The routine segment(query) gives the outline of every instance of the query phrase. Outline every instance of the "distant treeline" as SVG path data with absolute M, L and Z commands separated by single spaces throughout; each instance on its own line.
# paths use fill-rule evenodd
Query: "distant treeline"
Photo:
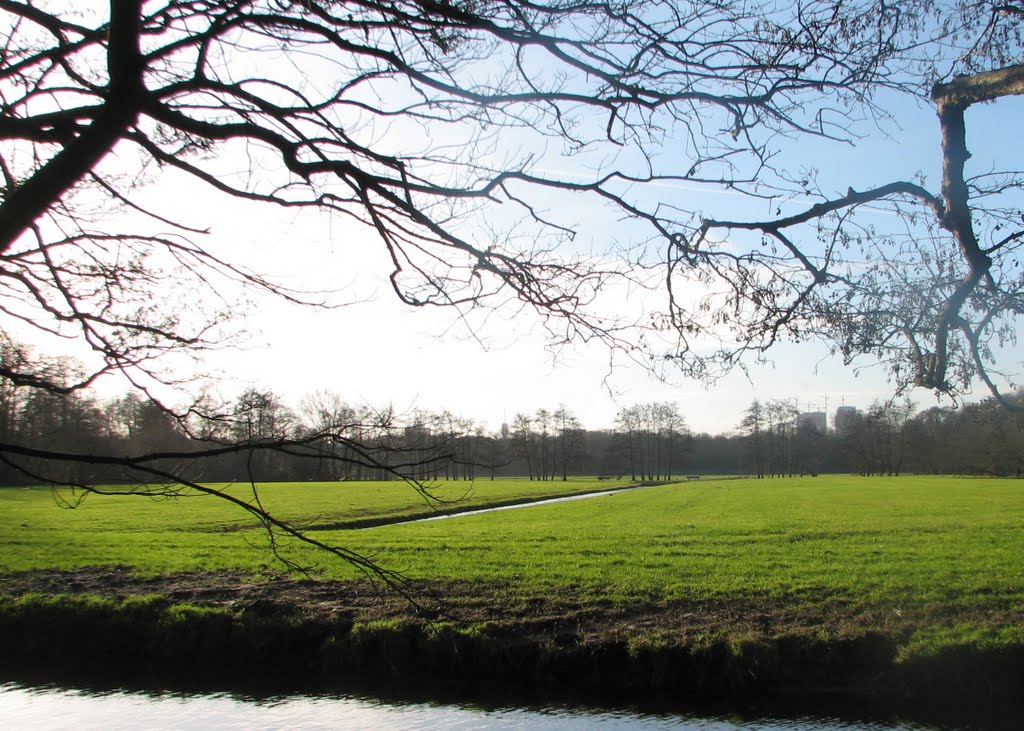
M 633 480 L 660 480 L 695 474 L 810 475 L 820 473 L 898 474 L 903 473 L 955 473 L 1017 476 L 1024 467 L 1024 416 L 989 400 L 956 408 L 931 408 L 916 414 L 910 403 L 878 403 L 865 411 L 843 408 L 829 423 L 798 412 L 793 401 L 753 402 L 733 434 L 691 434 L 676 403 L 638 404 L 621 410 L 615 430 L 587 430 L 565 405 L 517 416 L 494 433 L 471 420 L 447 412 L 398 415 L 390 409 L 356 408 L 335 394 L 312 393 L 294 409 L 272 392 L 251 389 L 221 407 L 177 414 L 134 394 L 106 401 L 95 400 L 85 388 L 62 393 L 0 377 L 0 480 L 4 484 L 34 484 L 47 479 L 91 484 L 140 480 L 139 473 L 115 460 L 90 460 L 89 455 L 159 455 L 149 463 L 168 475 L 204 482 L 389 479 L 403 474 L 418 479 L 485 479 L 520 475 L 535 480 L 562 480 L 574 474 Z

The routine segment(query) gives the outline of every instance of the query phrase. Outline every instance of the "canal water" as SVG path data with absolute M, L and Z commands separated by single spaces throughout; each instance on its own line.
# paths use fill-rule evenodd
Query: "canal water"
M 546 505 L 576 501 L 603 497 L 607 497 L 655 486 L 656 485 L 639 485 L 629 487 L 617 488 L 604 491 L 575 494 L 553 498 L 549 498 L 502 506 L 467 510 L 433 516 L 425 518 L 415 518 L 405 521 L 395 521 L 399 522 L 429 522 L 502 511 L 513 510 Z
M 224 693 L 192 694 L 114 690 L 90 690 L 52 686 L 29 686 L 5 682 L 0 685 L 0 728 L 13 729 L 90 731 L 94 730 L 225 729 L 347 729 L 396 731 L 502 729 L 627 731 L 674 729 L 689 731 L 933 731 L 966 727 L 938 726 L 898 720 L 875 721 L 817 717 L 765 718 L 755 719 L 556 707 L 539 708 L 489 707 L 375 700 L 371 698 L 336 695 L 292 695 L 258 698 Z

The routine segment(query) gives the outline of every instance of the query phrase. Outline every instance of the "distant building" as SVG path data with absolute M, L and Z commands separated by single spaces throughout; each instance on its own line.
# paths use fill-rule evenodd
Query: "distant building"
M 857 407 L 843 405 L 837 408 L 834 418 L 833 426 L 836 434 L 841 436 L 848 433 L 858 413 Z
M 420 445 L 428 441 L 431 434 L 431 430 L 428 426 L 421 424 L 417 424 L 405 427 L 404 432 L 406 443 L 409 445 Z
M 804 412 L 799 414 L 797 422 L 799 427 L 813 429 L 821 433 L 825 433 L 827 424 L 827 417 L 825 412 Z

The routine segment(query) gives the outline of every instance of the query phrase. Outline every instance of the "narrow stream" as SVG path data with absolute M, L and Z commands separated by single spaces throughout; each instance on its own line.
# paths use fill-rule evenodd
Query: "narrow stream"
M 469 510 L 422 518 L 417 518 L 405 522 L 423 522 L 440 520 L 522 508 L 602 497 L 655 487 L 661 485 L 638 485 L 630 487 L 626 487 L 597 492 L 584 493 L 501 506 Z
M 685 480 L 680 479 L 668 482 L 644 483 L 634 486 L 614 488 L 602 491 L 582 493 L 513 504 L 454 512 L 426 517 L 418 517 L 405 520 L 388 521 L 388 524 L 425 522 L 509 510 L 595 498 L 612 496 L 618 494 L 659 487 L 674 486 L 689 484 L 697 484 L 697 479 Z M 735 480 L 744 478 L 731 476 L 721 477 L 713 476 L 710 481 Z M 704 480 L 702 484 L 706 484 L 709 480 Z

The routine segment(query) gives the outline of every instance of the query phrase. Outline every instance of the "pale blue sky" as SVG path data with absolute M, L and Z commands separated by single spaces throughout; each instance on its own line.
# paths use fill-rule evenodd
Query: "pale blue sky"
M 238 327 L 249 334 L 246 348 L 214 353 L 207 362 L 222 375 L 221 390 L 227 397 L 251 385 L 275 390 L 295 405 L 305 394 L 322 389 L 336 392 L 354 404 L 393 405 L 400 411 L 448 409 L 495 429 L 518 413 L 568 404 L 590 428 L 612 427 L 618 409 L 645 400 L 676 401 L 694 431 L 724 432 L 734 428 L 751 399 L 795 398 L 802 408 L 833 410 L 842 403 L 862 407 L 893 394 L 881 371 L 865 361 L 860 368 L 842 367 L 820 344 L 780 345 L 768 354 L 774 365 L 751 365 L 749 375 L 738 372 L 710 387 L 677 378 L 663 384 L 623 358 L 611 358 L 598 342 L 549 352 L 536 319 L 524 312 L 504 311 L 475 315 L 472 331 L 451 311 L 417 311 L 399 304 L 389 287 L 389 261 L 375 234 L 339 217 L 261 206 L 223 198 L 194 182 L 167 175 L 138 192 L 143 203 L 151 200 L 193 226 L 212 228 L 202 243 L 219 255 L 299 288 L 337 290 L 339 300 L 353 303 L 340 309 L 317 311 L 267 299 L 240 313 Z M 888 138 L 869 124 L 858 129 L 868 136 L 855 146 L 803 138 L 778 142 L 781 152 L 775 163 L 794 171 L 803 166 L 819 169 L 819 183 L 827 194 L 863 189 L 924 173 L 931 189 L 937 189 L 940 162 L 938 125 L 931 107 L 896 98 L 882 100 L 900 124 L 887 124 Z M 970 110 L 968 131 L 974 172 L 986 170 L 997 161 L 1006 168 L 1024 170 L 1024 156 L 1015 135 L 1024 114 L 1024 100 L 1017 98 Z M 789 214 L 811 202 L 800 198 L 768 204 L 721 190 L 702 190 L 690 185 L 652 185 L 645 198 L 723 218 L 748 219 L 770 216 L 778 204 Z M 545 201 L 559 222 L 581 229 L 573 248 L 590 254 L 649 235 L 605 210 L 550 194 Z M 592 173 L 577 160 L 558 157 L 558 141 L 550 141 L 537 169 L 581 179 Z M 609 291 L 604 298 L 620 302 L 625 313 L 657 303 L 622 291 Z M 509 149 L 524 153 L 539 141 L 524 130 L 502 135 Z M 507 205 L 490 223 L 501 226 L 521 213 Z M 923 408 L 936 402 L 929 393 L 914 394 Z M 1020 371 L 1020 353 L 1009 357 L 1009 371 Z M 380 133 L 376 136 L 391 145 L 405 137 Z M 663 158 L 677 154 L 674 140 L 668 139 Z M 103 386 L 108 394 L 120 387 L 113 383 Z
M 397 302 L 387 283 L 388 261 L 375 238 L 342 222 L 313 214 L 298 215 L 240 204 L 216 203 L 214 237 L 228 251 L 244 250 L 248 262 L 257 269 L 273 272 L 287 283 L 340 289 L 357 304 L 334 311 L 315 312 L 265 301 L 246 320 L 252 339 L 248 351 L 220 353 L 214 362 L 233 383 L 228 388 L 251 384 L 273 388 L 294 404 L 315 388 L 335 391 L 354 403 L 393 404 L 399 409 L 449 409 L 494 429 L 517 413 L 565 403 L 591 428 L 611 427 L 619 407 L 652 400 L 677 401 L 694 431 L 724 432 L 734 428 L 751 399 L 796 398 L 801 408 L 833 410 L 843 403 L 860 407 L 893 395 L 882 370 L 865 361 L 860 368 L 844 367 L 818 344 L 780 345 L 768 354 L 775 366 L 751 366 L 750 379 L 738 372 L 709 389 L 693 382 L 658 383 L 642 369 L 619 359 L 610 367 L 608 352 L 599 344 L 563 349 L 556 357 L 546 349 L 543 337 L 524 314 L 494 313 L 478 330 L 481 342 L 473 338 L 450 311 L 416 311 Z M 826 189 L 863 188 L 913 176 L 920 169 L 935 183 L 938 175 L 938 133 L 932 111 L 926 108 L 902 115 L 905 129 L 892 139 L 868 140 L 855 147 L 801 142 L 795 158 L 819 168 Z M 986 150 L 986 141 L 1001 144 L 1023 110 L 1020 100 L 1013 99 L 972 112 L 970 138 L 977 166 L 999 151 Z M 716 191 L 702 196 L 689 187 L 659 189 L 672 198 L 684 196 L 714 216 L 764 216 L 766 205 Z M 912 394 L 923 408 L 937 402 L 929 392 Z M 577 212 L 584 224 L 589 212 Z M 795 211 L 804 201 L 788 203 Z

